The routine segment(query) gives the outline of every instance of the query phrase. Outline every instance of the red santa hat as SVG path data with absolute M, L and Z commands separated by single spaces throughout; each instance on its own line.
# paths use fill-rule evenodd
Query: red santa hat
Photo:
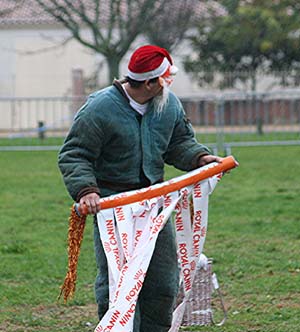
M 151 45 L 145 45 L 135 50 L 130 59 L 128 66 L 128 72 L 127 76 L 133 79 L 138 81 L 142 81 L 162 76 L 169 70 L 170 75 L 175 75 L 179 68 L 173 65 L 173 61 L 170 55 L 166 49 L 157 46 Z

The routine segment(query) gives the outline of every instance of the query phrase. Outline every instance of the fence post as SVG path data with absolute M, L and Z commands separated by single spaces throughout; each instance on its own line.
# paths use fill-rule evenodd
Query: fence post
M 45 138 L 45 126 L 43 121 L 38 121 L 38 138 L 42 140 Z
M 263 96 L 258 100 L 257 96 L 255 95 L 253 99 L 255 104 L 256 123 L 257 130 L 257 134 L 259 135 L 263 135 L 263 120 L 260 108 L 261 108 L 263 103 L 264 103 L 264 98 Z
M 13 98 L 10 103 L 11 107 L 11 129 L 13 130 L 15 129 L 16 115 L 16 108 L 15 101 Z
M 223 97 L 222 97 L 215 99 L 215 119 L 216 133 L 217 143 L 216 141 L 217 149 L 217 154 L 224 153 L 224 105 L 225 103 Z
M 73 119 L 73 116 L 78 110 L 82 105 L 82 99 L 84 95 L 84 87 L 83 70 L 80 68 L 74 68 L 76 69 L 72 69 L 72 98 L 73 96 L 71 115 Z

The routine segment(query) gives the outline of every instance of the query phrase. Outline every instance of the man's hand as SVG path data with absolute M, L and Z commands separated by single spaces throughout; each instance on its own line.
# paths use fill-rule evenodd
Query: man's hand
M 81 206 L 82 205 L 84 204 L 87 206 L 89 215 L 90 214 L 95 214 L 100 211 L 100 206 L 99 201 L 100 203 L 100 198 L 98 194 L 96 193 L 89 193 L 81 198 L 79 202 Z
M 221 163 L 224 158 L 218 156 L 212 155 L 204 155 L 200 157 L 198 161 L 198 166 L 201 167 L 207 164 L 214 162 Z

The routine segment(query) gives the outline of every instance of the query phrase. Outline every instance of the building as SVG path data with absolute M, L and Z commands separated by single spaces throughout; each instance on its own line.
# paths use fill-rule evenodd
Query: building
M 44 12 L 33 0 L 27 0 L 14 7 L 12 1 L 1 0 L 0 16 L 0 97 L 45 97 L 73 95 L 73 78 L 81 72 L 86 77 L 91 77 L 97 70 L 99 88 L 108 85 L 108 74 L 104 59 L 101 55 L 96 54 L 73 39 L 68 31 L 52 17 Z M 172 88 L 178 95 L 185 97 L 198 94 L 202 91 L 184 72 L 181 62 L 182 54 L 186 51 L 184 46 L 172 56 L 180 70 Z M 124 57 L 120 67 L 120 77 L 124 76 L 126 72 L 126 67 L 130 54 L 137 46 L 147 43 L 145 39 L 141 38 L 132 45 L 131 50 Z

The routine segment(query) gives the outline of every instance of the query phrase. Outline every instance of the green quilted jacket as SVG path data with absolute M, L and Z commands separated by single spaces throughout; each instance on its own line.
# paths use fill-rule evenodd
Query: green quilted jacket
M 157 114 L 151 102 L 145 115 L 141 116 L 135 111 L 131 107 L 119 84 L 116 84 L 92 94 L 76 115 L 70 130 L 60 151 L 58 163 L 66 186 L 72 198 L 77 201 L 85 194 L 92 192 L 97 192 L 104 196 L 111 194 L 112 190 L 105 190 L 105 186 L 101 187 L 101 181 L 125 184 L 138 184 L 142 182 L 141 177 L 146 178 L 150 185 L 159 181 L 163 178 L 164 168 L 165 163 L 172 165 L 181 170 L 188 171 L 197 167 L 197 161 L 200 155 L 209 154 L 209 150 L 195 140 L 193 130 L 185 115 L 184 111 L 180 102 L 174 94 L 170 92 L 168 104 L 161 114 Z

